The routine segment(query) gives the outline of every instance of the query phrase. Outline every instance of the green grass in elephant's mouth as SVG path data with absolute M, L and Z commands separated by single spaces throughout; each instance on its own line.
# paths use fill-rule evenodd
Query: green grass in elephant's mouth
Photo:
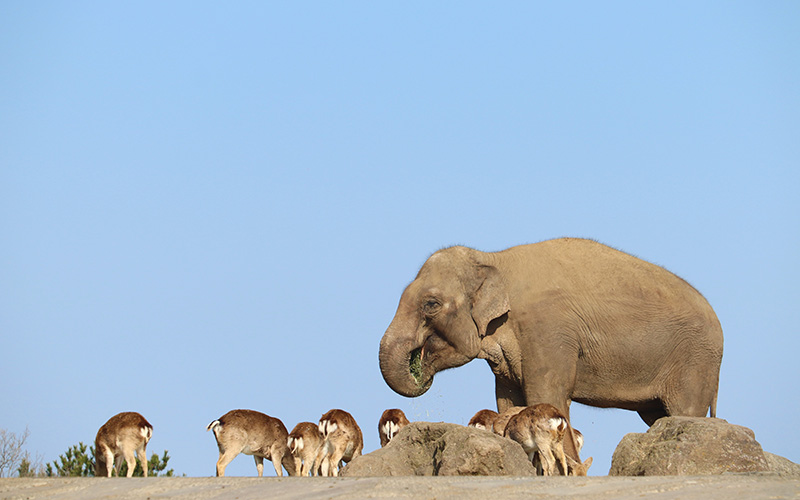
M 411 351 L 409 366 L 410 372 L 414 379 L 417 384 L 420 385 L 423 379 L 423 373 L 421 361 L 421 347 Z

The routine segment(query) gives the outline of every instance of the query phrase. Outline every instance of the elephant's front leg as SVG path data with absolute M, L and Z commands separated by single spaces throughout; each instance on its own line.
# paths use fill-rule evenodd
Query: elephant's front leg
M 533 361 L 523 366 L 523 377 L 525 401 L 522 405 L 527 406 L 543 403 L 548 403 L 554 406 L 570 421 L 569 409 L 577 371 L 577 353 L 572 353 L 562 347 L 552 352 L 542 349 L 538 350 L 534 353 L 529 353 L 529 358 Z M 564 450 L 565 454 L 580 463 L 579 455 L 570 426 L 565 436 L 564 443 Z
M 526 405 L 526 399 L 521 387 L 507 379 L 497 376 L 495 378 L 495 387 L 497 406 L 497 411 L 502 412 L 510 407 Z
M 516 406 L 525 406 L 525 395 L 521 383 L 521 367 L 519 363 L 512 360 L 520 360 L 519 345 L 512 330 L 505 326 L 492 335 L 484 337 L 481 342 L 481 350 L 477 357 L 486 360 L 495 377 L 495 392 L 498 412 L 502 412 L 508 408 Z M 515 355 L 508 356 L 509 352 Z
M 526 391 L 526 395 L 527 401 L 520 406 L 529 406 L 541 403 L 549 403 L 556 407 L 566 418 L 568 422 L 570 421 L 569 408 L 571 402 L 569 398 L 562 394 L 554 394 L 550 396 L 543 395 L 538 392 L 530 392 Z M 570 424 L 564 436 L 563 445 L 563 452 L 569 457 L 581 464 L 577 447 L 575 443 L 575 438 L 572 432 L 572 428 Z

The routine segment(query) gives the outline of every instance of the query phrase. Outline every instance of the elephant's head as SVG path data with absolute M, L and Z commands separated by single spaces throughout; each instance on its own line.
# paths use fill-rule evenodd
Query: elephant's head
M 431 385 L 436 372 L 465 364 L 476 357 L 480 351 L 481 338 L 486 335 L 489 322 L 509 312 L 509 302 L 502 276 L 496 268 L 485 261 L 486 254 L 463 247 L 452 247 L 436 253 L 427 260 L 414 280 L 403 292 L 395 317 L 381 340 L 379 354 L 380 366 L 384 379 L 393 390 L 407 397 L 416 397 L 427 391 Z

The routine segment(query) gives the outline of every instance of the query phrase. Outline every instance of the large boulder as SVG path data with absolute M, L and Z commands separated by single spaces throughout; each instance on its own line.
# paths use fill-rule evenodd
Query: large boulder
M 782 476 L 795 477 L 800 477 L 800 465 L 797 464 L 783 457 L 767 452 L 763 452 L 768 463 L 770 471 Z
M 414 422 L 403 428 L 386 447 L 356 458 L 343 469 L 342 475 L 351 477 L 364 476 L 462 476 L 466 475 L 497 476 L 535 476 L 535 470 L 519 444 L 488 431 L 445 423 Z
M 615 450 L 609 475 L 616 476 L 689 475 L 710 475 L 726 473 L 762 472 L 770 470 L 770 466 L 760 445 L 755 439 L 753 431 L 745 427 L 730 424 L 723 419 L 691 417 L 666 417 L 658 420 L 645 434 L 633 433 L 625 436 Z

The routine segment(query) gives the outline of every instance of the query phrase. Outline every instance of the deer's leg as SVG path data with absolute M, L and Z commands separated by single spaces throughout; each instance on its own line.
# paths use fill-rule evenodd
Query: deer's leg
M 264 458 L 263 456 L 253 455 L 254 460 L 257 468 L 258 477 L 263 477 L 263 462 Z

